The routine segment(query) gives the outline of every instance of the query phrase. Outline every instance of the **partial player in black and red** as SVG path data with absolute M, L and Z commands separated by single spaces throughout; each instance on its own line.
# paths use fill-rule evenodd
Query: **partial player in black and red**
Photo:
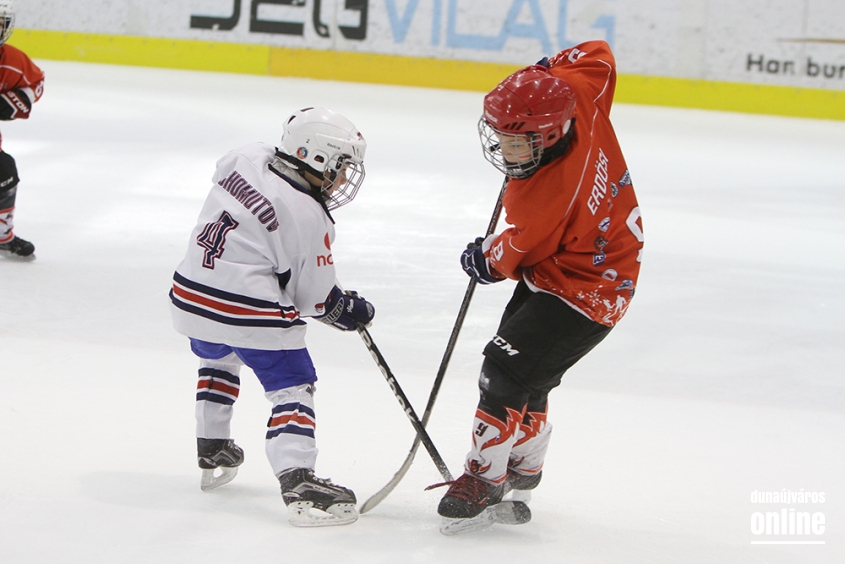
M 14 29 L 15 14 L 12 2 L 8 0 L 0 0 L 0 120 L 7 121 L 18 119 L 28 119 L 33 105 L 42 96 L 44 83 L 44 74 L 24 52 L 6 43 Z M 19 257 L 31 257 L 35 249 L 32 243 L 14 235 L 14 219 L 15 203 L 19 181 L 17 168 L 14 157 L 2 150 L 2 138 L 0 134 L 0 250 L 4 254 Z

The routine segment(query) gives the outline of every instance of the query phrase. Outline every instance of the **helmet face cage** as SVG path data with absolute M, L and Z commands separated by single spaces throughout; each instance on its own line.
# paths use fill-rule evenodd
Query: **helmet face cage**
M 15 17 L 12 2 L 8 1 L 0 1 L 0 45 L 5 44 L 8 39 L 10 38 L 14 29 Z
M 353 160 L 347 155 L 340 155 L 332 160 L 334 164 L 327 165 L 323 173 L 323 183 L 322 194 L 328 210 L 334 210 L 352 201 L 356 195 L 365 177 L 365 171 L 363 162 Z
M 492 127 L 483 115 L 478 122 L 478 130 L 485 159 L 501 172 L 510 178 L 520 179 L 530 177 L 539 167 L 543 152 L 543 139 L 541 135 L 529 132 L 517 134 L 500 132 Z

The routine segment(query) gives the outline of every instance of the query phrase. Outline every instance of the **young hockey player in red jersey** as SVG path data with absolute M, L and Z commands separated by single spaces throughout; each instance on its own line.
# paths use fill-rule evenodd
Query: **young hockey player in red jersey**
M 32 105 L 42 97 L 44 82 L 44 74 L 29 58 L 26 54 L 14 47 L 6 44 L 14 29 L 15 14 L 12 2 L 8 0 L 0 0 L 0 120 L 28 119 Z M 17 189 L 19 179 L 14 158 L 2 149 L 2 136 L 0 136 L 0 251 L 14 256 L 29 257 L 34 254 L 34 245 L 14 234 L 14 214 Z
M 486 95 L 479 131 L 486 159 L 508 176 L 503 202 L 509 229 L 470 244 L 460 257 L 463 269 L 483 285 L 507 279 L 519 281 L 493 339 L 486 345 L 479 383 L 480 398 L 473 424 L 472 447 L 466 458 L 465 473 L 452 483 L 439 505 L 444 533 L 495 521 L 496 506 L 511 489 L 515 500 L 526 500 L 540 481 L 552 426 L 547 420 L 547 397 L 568 369 L 603 340 L 627 310 L 636 288 L 644 236 L 638 205 L 628 170 L 609 117 L 616 81 L 615 61 L 607 43 L 593 40 L 561 52 L 551 59 L 515 72 Z
M 291 523 L 297 526 L 340 525 L 357 520 L 356 497 L 351 490 L 314 475 L 316 457 L 314 392 L 317 374 L 305 344 L 305 317 L 311 317 L 344 331 L 355 331 L 358 324 L 369 325 L 375 314 L 371 304 L 354 293 L 343 293 L 336 284 L 331 245 L 336 234 L 330 211 L 351 201 L 363 181 L 366 141 L 347 118 L 323 108 L 307 108 L 294 113 L 285 123 L 280 147 L 255 142 L 219 158 L 211 189 L 192 234 L 185 258 L 177 268 L 171 293 L 173 323 L 177 331 L 189 337 L 192 350 L 200 359 L 196 406 L 198 462 L 203 471 L 201 489 L 210 490 L 232 481 L 245 456 L 230 437 L 230 423 L 239 390 L 241 365 L 247 365 L 256 374 L 273 406 L 266 434 L 266 453 L 280 485 Z M 311 513 L 312 507 L 323 512 Z

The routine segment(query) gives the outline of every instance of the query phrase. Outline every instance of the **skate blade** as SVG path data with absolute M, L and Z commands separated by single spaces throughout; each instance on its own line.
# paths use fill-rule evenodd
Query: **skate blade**
M 518 501 L 523 503 L 528 504 L 531 500 L 532 495 L 531 490 L 512 490 L 509 498 L 508 499 L 512 501 Z
M 288 518 L 291 525 L 298 527 L 317 527 L 347 525 L 357 521 L 359 514 L 353 503 L 338 503 L 328 507 L 325 513 L 321 512 L 317 514 L 312 513 L 313 503 L 308 501 L 291 502 L 288 506 Z
M 215 469 L 202 469 L 201 486 L 201 491 L 209 491 L 229 483 L 236 477 L 238 471 L 237 467 L 222 467 Z
M 459 519 L 443 518 L 440 529 L 441 534 L 449 536 L 485 530 L 491 528 L 493 524 L 517 525 L 528 523 L 531 519 L 531 513 L 529 508 L 525 503 L 520 501 L 507 500 L 486 509 L 476 517 Z
M 21 256 L 11 252 L 10 251 L 0 250 L 0 254 L 3 258 L 17 262 L 29 262 L 34 261 L 36 257 L 34 253 L 30 255 L 26 256 Z

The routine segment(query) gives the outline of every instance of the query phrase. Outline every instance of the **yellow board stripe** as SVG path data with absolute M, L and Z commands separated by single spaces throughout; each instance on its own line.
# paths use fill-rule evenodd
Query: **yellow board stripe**
M 104 35 L 69 32 L 59 32 L 16 29 L 9 43 L 25 51 L 30 57 L 55 60 L 157 67 L 180 69 L 257 74 L 267 74 L 270 47 L 258 45 L 230 44 L 189 40 Z
M 138 37 L 17 29 L 9 42 L 36 58 L 57 60 L 294 77 L 383 84 L 430 87 L 485 92 L 491 90 L 502 78 L 521 67 L 512 65 L 350 52 L 314 50 L 192 40 Z M 845 120 L 845 91 L 802 88 L 636 75 L 619 75 L 616 96 L 617 102 L 775 115 Z
M 633 75 L 619 75 L 615 100 L 619 102 L 739 112 L 758 114 L 845 120 L 845 91 L 765 85 Z

